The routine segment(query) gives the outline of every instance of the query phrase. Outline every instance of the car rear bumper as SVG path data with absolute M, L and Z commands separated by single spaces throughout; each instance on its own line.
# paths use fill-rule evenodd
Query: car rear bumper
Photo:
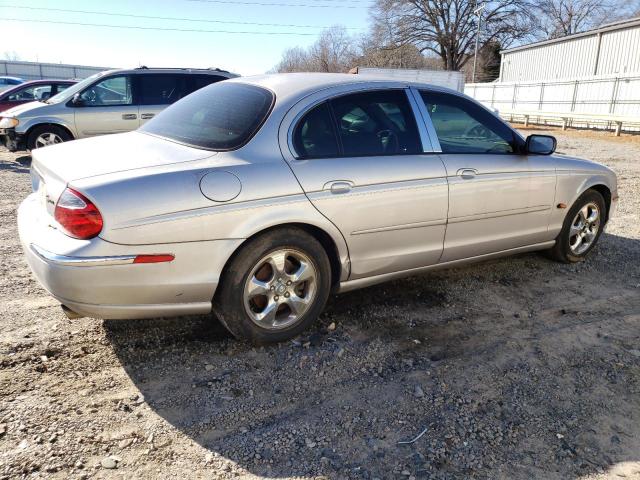
M 21 205 L 18 212 L 19 234 L 28 264 L 38 280 L 47 291 L 64 305 L 76 312 L 85 316 L 108 319 L 143 318 L 208 313 L 211 309 L 211 302 L 217 286 L 220 274 L 227 260 L 242 240 L 221 240 L 172 244 L 140 245 L 123 245 L 106 242 L 98 237 L 91 240 L 79 240 L 71 238 L 56 229 L 50 216 L 43 211 L 37 195 L 31 194 Z M 133 264 L 136 255 L 161 254 L 174 254 L 174 260 L 170 262 Z
M 26 139 L 24 134 L 16 132 L 14 128 L 7 128 L 5 129 L 0 129 L 0 143 L 11 152 L 26 150 Z

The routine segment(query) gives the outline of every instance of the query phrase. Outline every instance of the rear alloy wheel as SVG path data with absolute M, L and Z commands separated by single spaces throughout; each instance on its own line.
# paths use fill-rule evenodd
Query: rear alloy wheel
M 600 193 L 594 190 L 588 190 L 578 198 L 566 216 L 562 230 L 556 240 L 556 244 L 550 252 L 554 259 L 567 263 L 582 261 L 595 246 L 602 232 L 606 216 L 606 207 L 604 199 Z
M 64 129 L 55 125 L 45 125 L 34 128 L 29 135 L 27 141 L 27 149 L 32 150 L 65 142 L 72 139 L 71 135 Z
M 257 344 L 264 344 L 282 341 L 298 335 L 314 322 L 323 309 L 329 294 L 331 283 L 331 269 L 328 257 L 323 247 L 315 238 L 299 228 L 283 228 L 268 232 L 247 242 L 230 262 L 222 276 L 214 301 L 214 309 L 219 319 L 235 337 Z
M 285 328 L 299 321 L 313 302 L 317 289 L 317 278 L 318 274 L 311 260 L 302 252 L 290 249 L 279 249 L 262 258 L 252 270 L 246 281 L 244 291 L 244 298 L 245 310 L 254 323 L 260 327 L 269 330 L 276 330 Z

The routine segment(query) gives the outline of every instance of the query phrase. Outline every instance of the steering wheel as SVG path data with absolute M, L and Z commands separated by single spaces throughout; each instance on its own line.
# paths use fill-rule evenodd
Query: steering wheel
M 81 98 L 84 100 L 89 103 L 95 103 L 96 99 L 98 98 L 97 93 L 94 88 L 90 88 L 92 89 L 86 91 L 82 93 Z
M 378 131 L 376 135 L 380 140 L 383 147 L 384 153 L 395 153 L 399 152 L 399 140 L 397 134 L 391 130 L 387 129 L 385 130 Z M 390 151 L 390 146 L 392 143 L 394 147 L 394 150 Z
M 465 137 L 488 138 L 490 138 L 492 133 L 485 125 L 478 124 L 468 129 L 464 134 Z

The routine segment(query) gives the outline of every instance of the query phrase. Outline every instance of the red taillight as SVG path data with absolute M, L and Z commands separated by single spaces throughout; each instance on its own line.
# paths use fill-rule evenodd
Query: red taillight
M 80 193 L 70 188 L 66 188 L 58 200 L 54 213 L 54 218 L 66 233 L 70 236 L 80 239 L 89 239 L 98 235 L 102 229 L 103 225 L 102 217 L 97 207 L 88 199 Z

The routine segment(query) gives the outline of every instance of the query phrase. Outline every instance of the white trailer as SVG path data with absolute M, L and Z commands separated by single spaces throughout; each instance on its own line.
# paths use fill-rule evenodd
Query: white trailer
M 425 69 L 397 69 L 364 67 L 356 67 L 350 70 L 350 73 L 380 78 L 419 82 L 445 87 L 462 92 L 464 91 L 464 73 L 457 71 L 431 70 Z

